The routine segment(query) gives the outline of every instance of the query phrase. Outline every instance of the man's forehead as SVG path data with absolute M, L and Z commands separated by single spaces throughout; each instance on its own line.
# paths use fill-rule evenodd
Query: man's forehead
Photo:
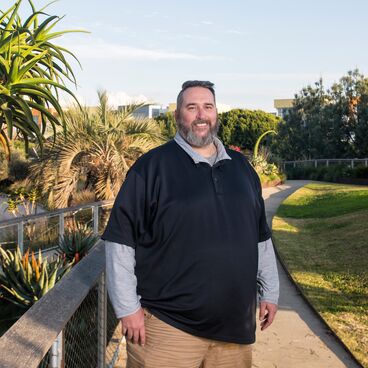
M 209 89 L 202 87 L 198 86 L 194 87 L 190 87 L 186 89 L 183 93 L 183 99 L 186 105 L 187 104 L 194 103 L 198 102 L 215 103 L 213 94 L 212 93 Z

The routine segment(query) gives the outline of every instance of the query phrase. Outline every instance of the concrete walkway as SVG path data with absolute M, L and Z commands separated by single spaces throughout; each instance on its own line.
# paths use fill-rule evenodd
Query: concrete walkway
M 279 263 L 280 287 L 280 293 L 279 310 L 273 325 L 263 332 L 258 329 L 257 334 L 257 341 L 254 347 L 253 367 L 258 368 L 339 368 L 344 367 L 355 368 L 361 367 L 355 363 L 344 349 L 329 332 L 305 302 L 287 276 L 281 265 Z M 270 224 L 275 213 L 282 201 L 296 190 L 305 185 L 307 181 L 288 181 L 283 185 L 264 189 L 263 194 L 265 201 L 267 217 Z

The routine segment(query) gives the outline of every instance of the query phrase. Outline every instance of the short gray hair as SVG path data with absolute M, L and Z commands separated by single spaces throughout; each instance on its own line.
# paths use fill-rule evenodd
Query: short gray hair
M 207 89 L 210 90 L 213 96 L 215 101 L 216 101 L 214 87 L 214 83 L 207 81 L 194 80 L 190 80 L 188 81 L 187 81 L 182 84 L 182 88 L 177 97 L 177 110 L 179 110 L 183 102 L 183 94 L 186 89 L 193 87 L 202 87 Z

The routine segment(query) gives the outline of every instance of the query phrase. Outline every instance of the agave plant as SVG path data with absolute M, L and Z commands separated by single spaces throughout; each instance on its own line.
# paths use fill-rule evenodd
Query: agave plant
M 0 247 L 0 298 L 8 301 L 22 308 L 28 309 L 52 288 L 59 279 L 71 269 L 73 263 L 67 263 L 59 256 L 51 260 L 43 258 L 40 249 L 37 259 L 34 253 L 29 250 L 22 256 L 19 247 L 14 251 L 5 250 Z
M 87 189 L 95 192 L 98 200 L 112 199 L 116 196 L 129 168 L 141 154 L 163 142 L 159 125 L 154 120 L 146 119 L 137 119 L 133 117 L 133 113 L 140 105 L 134 105 L 120 112 L 112 111 L 107 104 L 106 92 L 99 92 L 100 107 L 96 113 L 87 108 L 68 111 L 66 115 L 66 121 L 67 131 L 66 135 L 58 133 L 55 143 L 49 141 L 45 146 L 46 154 L 31 167 L 31 180 L 42 188 L 42 193 L 47 193 L 49 206 L 59 208 L 67 207 L 73 202 L 73 197 L 78 191 Z
M 58 101 L 58 92 L 62 90 L 77 100 L 71 90 L 65 87 L 64 81 L 68 80 L 75 84 L 76 80 L 71 67 L 66 58 L 67 54 L 78 62 L 77 58 L 68 50 L 53 43 L 52 40 L 69 32 L 82 32 L 75 30 L 54 31 L 54 27 L 63 19 L 56 16 L 48 16 L 43 11 L 50 3 L 37 12 L 31 0 L 27 0 L 31 7 L 31 15 L 23 22 L 19 14 L 22 0 L 18 0 L 11 8 L 4 12 L 0 12 L 0 145 L 9 157 L 10 151 L 10 142 L 13 137 L 14 130 L 24 139 L 27 152 L 29 139 L 37 140 L 42 151 L 43 136 L 48 122 L 55 132 L 56 125 L 65 125 L 63 111 Z M 41 118 L 41 127 L 33 121 L 32 110 L 38 111 Z M 50 112 L 50 108 L 55 108 L 56 116 Z
M 59 240 L 57 252 L 62 255 L 64 259 L 70 262 L 76 263 L 80 261 L 98 241 L 99 237 L 93 234 L 92 230 L 86 226 L 78 225 L 73 228 L 65 230 L 64 234 Z

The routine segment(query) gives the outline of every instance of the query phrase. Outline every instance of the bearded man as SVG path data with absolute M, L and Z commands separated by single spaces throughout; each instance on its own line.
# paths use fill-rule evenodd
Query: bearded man
M 106 243 L 106 267 L 108 291 L 117 316 L 121 319 L 123 332 L 126 337 L 128 357 L 127 367 L 172 368 L 251 367 L 251 346 L 255 340 L 257 293 L 260 301 L 260 326 L 263 331 L 271 324 L 276 314 L 279 290 L 277 270 L 270 229 L 267 225 L 259 178 L 243 154 L 225 148 L 217 136 L 219 124 L 213 83 L 206 81 L 186 81 L 177 98 L 176 120 L 178 131 L 174 139 L 142 156 L 131 168 L 117 197 L 103 238 Z

